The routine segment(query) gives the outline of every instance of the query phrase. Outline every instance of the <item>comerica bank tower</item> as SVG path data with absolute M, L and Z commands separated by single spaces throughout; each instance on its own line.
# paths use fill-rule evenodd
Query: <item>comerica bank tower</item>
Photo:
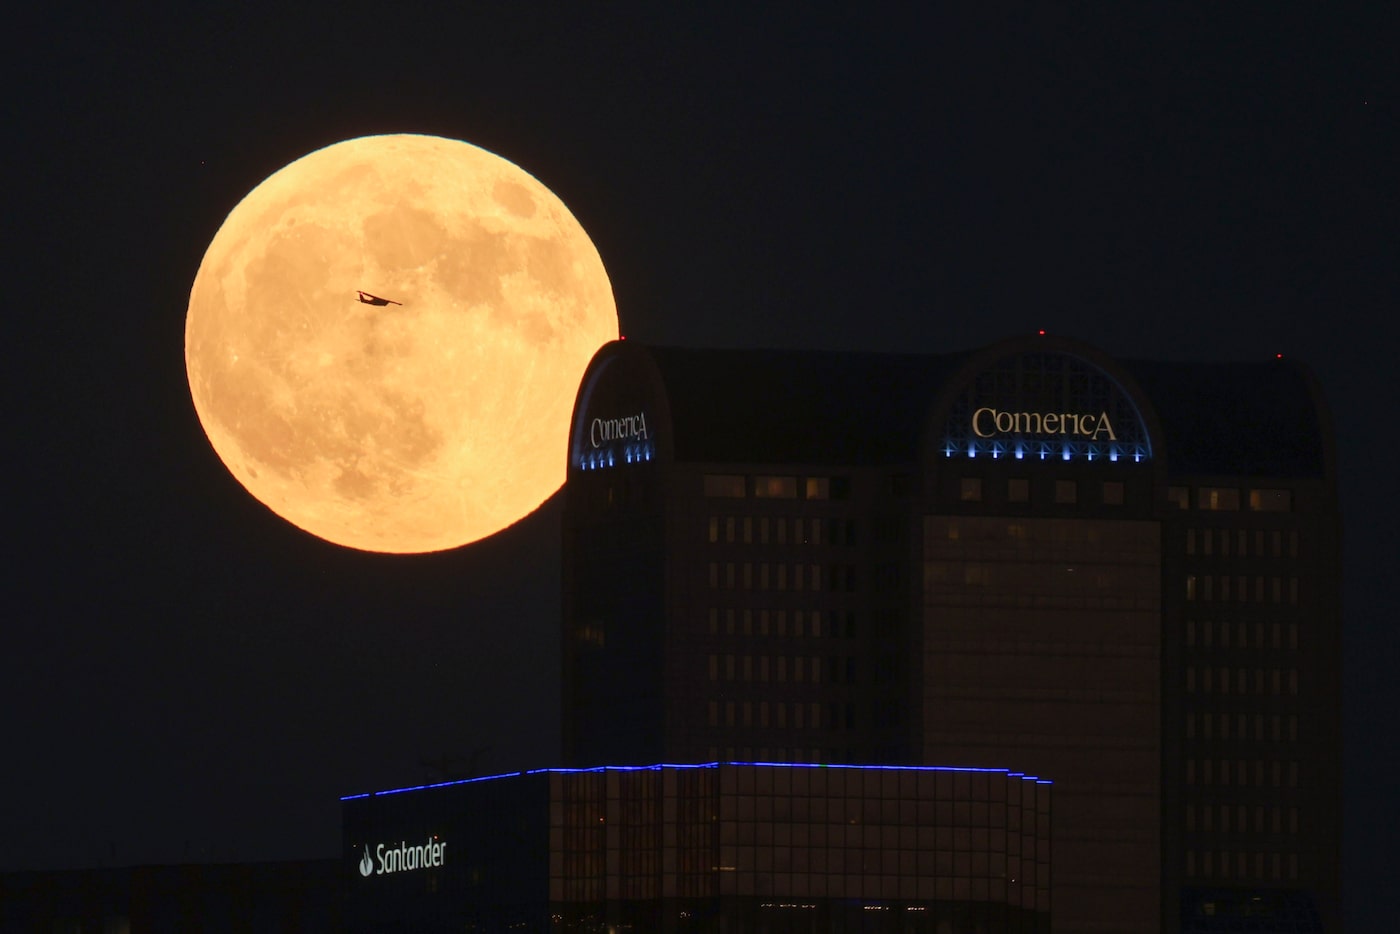
M 1053 780 L 1051 910 L 1055 932 L 1208 930 L 1218 915 L 1222 930 L 1340 930 L 1340 529 L 1331 420 L 1310 372 L 1289 360 L 1223 364 L 1118 360 L 1076 341 L 1035 335 L 964 354 L 914 355 L 676 349 L 615 341 L 596 354 L 580 389 L 571 427 L 564 524 L 564 766 L 730 761 L 1011 768 Z

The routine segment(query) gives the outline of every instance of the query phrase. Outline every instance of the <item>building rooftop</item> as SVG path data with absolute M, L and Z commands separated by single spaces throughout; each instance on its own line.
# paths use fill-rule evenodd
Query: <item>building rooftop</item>
M 890 354 L 771 350 L 711 350 L 671 347 L 643 347 L 658 367 L 672 413 L 675 459 L 685 462 L 803 463 L 860 466 L 917 462 L 930 409 L 974 353 Z M 1323 477 L 1327 469 L 1324 419 L 1306 368 L 1287 360 L 1256 363 L 1194 363 L 1126 360 L 1114 362 L 1138 385 L 1162 428 L 1154 446 L 1174 475 Z
M 716 769 L 722 766 L 809 769 L 990 773 L 1042 784 L 1053 784 L 1050 780 L 1002 768 L 904 765 L 863 765 L 769 762 L 714 761 L 705 763 L 685 764 L 660 763 L 641 766 L 601 766 L 585 768 L 545 768 L 517 771 L 341 796 L 341 802 L 459 785 L 536 775 L 558 773 L 563 774 L 705 769 Z

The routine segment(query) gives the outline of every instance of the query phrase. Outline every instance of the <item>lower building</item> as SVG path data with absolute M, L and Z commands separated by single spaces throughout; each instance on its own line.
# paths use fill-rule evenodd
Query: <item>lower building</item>
M 352 796 L 342 799 L 347 886 L 347 932 L 525 931 L 750 932 L 1045 932 L 1050 930 L 1051 783 L 1006 770 L 720 762 L 700 765 L 541 770 Z

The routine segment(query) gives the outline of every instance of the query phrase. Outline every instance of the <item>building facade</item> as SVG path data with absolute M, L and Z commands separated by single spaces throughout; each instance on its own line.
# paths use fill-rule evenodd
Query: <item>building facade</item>
M 1007 341 L 974 353 L 934 356 L 683 350 L 614 342 L 597 353 L 580 389 L 571 430 L 564 524 L 564 749 L 566 764 L 743 759 L 814 762 L 1012 766 L 1055 780 L 1055 931 L 1226 930 L 1251 911 L 1258 930 L 1339 930 L 1340 646 L 1339 521 L 1329 417 L 1308 371 L 1294 363 L 1186 364 L 1115 360 L 1084 344 L 1044 336 Z
M 1051 788 L 1049 781 L 1003 771 L 910 767 L 820 767 L 746 763 L 710 763 L 697 766 L 542 770 L 343 798 L 347 877 L 346 930 L 352 932 L 518 931 L 753 932 L 1049 932 Z

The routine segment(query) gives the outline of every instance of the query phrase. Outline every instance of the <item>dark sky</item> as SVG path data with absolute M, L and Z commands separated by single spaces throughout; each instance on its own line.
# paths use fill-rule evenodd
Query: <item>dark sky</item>
M 812 11 L 795 6 L 744 15 L 508 6 L 423 15 L 389 4 L 248 3 L 218 13 L 189 3 L 143 19 L 109 6 L 10 24 L 6 122 L 10 517 L 0 680 L 0 869 L 334 855 L 339 843 L 338 795 L 428 779 L 423 758 L 471 756 L 491 770 L 550 764 L 557 741 L 558 504 L 495 539 L 443 555 L 393 558 L 352 552 L 314 539 L 271 515 L 228 476 L 200 431 L 185 384 L 182 349 L 185 302 L 203 250 L 234 203 L 275 169 L 315 148 L 357 135 L 411 130 L 464 139 L 513 159 L 559 194 L 591 234 L 612 276 L 624 334 L 638 340 L 696 346 L 958 351 L 1043 327 L 1125 357 L 1261 360 L 1281 352 L 1312 364 L 1335 410 L 1346 526 L 1346 886 L 1355 921 L 1399 908 L 1389 865 L 1397 821 L 1396 537 L 1397 235 L 1396 56 L 1384 21 L 1298 3 L 1223 12 L 1174 4 L 961 5 L 953 12 Z

